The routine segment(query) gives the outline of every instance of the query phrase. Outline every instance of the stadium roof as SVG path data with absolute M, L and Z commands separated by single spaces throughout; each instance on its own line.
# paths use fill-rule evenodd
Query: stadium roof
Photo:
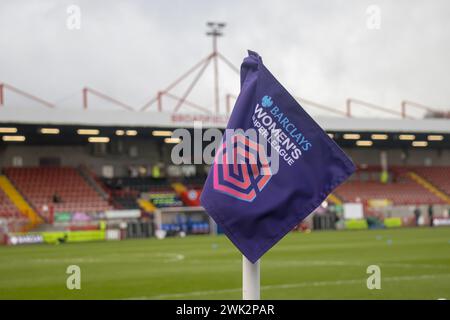
M 12 107 L 0 107 L 0 124 L 63 125 L 99 126 L 142 127 L 181 128 L 179 127 L 192 128 L 195 121 L 201 121 L 204 128 L 212 127 L 225 128 L 228 119 L 225 115 L 176 113 L 154 112 L 147 112 L 112 110 L 108 111 L 63 109 L 43 109 L 39 108 L 23 110 Z M 450 119 L 407 119 L 385 118 L 353 118 L 316 116 L 315 120 L 327 131 L 363 131 L 386 132 L 429 132 L 450 133 Z

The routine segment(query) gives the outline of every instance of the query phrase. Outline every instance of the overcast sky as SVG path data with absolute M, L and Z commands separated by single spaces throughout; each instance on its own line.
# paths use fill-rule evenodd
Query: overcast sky
M 238 67 L 249 48 L 259 52 L 266 65 L 294 95 L 343 109 L 346 97 L 355 97 L 399 111 L 402 98 L 441 108 L 450 108 L 450 1 L 366 1 L 362 0 L 324 1 L 277 1 L 269 0 L 247 1 L 172 1 L 130 0 L 126 1 L 2 0 L 0 4 L 0 80 L 35 94 L 64 108 L 81 108 L 81 89 L 85 84 L 138 108 L 191 66 L 211 51 L 211 40 L 205 36 L 205 21 L 227 21 L 224 37 L 219 40 L 219 50 Z M 211 66 L 189 100 L 213 109 Z M 238 94 L 239 77 L 220 63 L 222 108 L 226 93 Z M 67 7 L 73 4 L 81 8 L 81 29 L 72 31 L 67 28 Z M 371 5 L 376 5 L 381 11 L 379 29 L 368 28 L 367 23 L 374 28 L 374 16 L 366 10 Z M 13 93 L 6 92 L 6 105 L 25 105 L 25 100 L 16 98 Z M 93 98 L 91 107 L 105 110 L 112 106 Z M 188 83 L 173 91 L 180 96 Z M 365 108 L 358 112 L 364 116 Z

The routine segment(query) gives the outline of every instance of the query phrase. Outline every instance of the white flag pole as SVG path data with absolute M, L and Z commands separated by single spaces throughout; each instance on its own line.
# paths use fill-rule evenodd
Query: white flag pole
M 242 288 L 243 296 L 243 300 L 260 300 L 260 260 L 256 261 L 253 265 L 243 254 L 243 262 L 242 269 L 243 283 Z

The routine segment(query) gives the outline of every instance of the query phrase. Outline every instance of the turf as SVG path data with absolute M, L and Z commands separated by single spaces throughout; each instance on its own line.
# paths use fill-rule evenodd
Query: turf
M 241 299 L 241 256 L 225 236 L 192 236 L 186 238 L 131 240 L 116 242 L 104 242 L 56 245 L 32 245 L 17 247 L 0 247 L 0 299 Z M 450 228 L 421 228 L 359 231 L 315 232 L 308 234 L 293 233 L 287 236 L 267 254 L 263 258 L 261 264 L 262 299 L 427 299 L 450 298 Z M 66 285 L 66 267 L 73 264 L 81 267 L 81 290 L 67 290 Z M 381 269 L 381 290 L 369 290 L 366 285 L 368 265 L 379 265 Z

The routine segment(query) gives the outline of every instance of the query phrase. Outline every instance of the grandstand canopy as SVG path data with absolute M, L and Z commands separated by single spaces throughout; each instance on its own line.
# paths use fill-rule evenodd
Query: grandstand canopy
M 12 107 L 0 107 L 0 124 L 7 124 L 66 125 L 101 126 L 144 127 L 157 127 L 176 128 L 180 127 L 193 128 L 193 121 L 201 121 L 204 127 L 210 127 L 225 128 L 228 119 L 225 115 L 173 113 L 157 112 L 139 112 L 115 110 L 106 111 L 92 110 L 54 109 L 44 109 L 40 108 L 23 110 Z M 376 118 L 361 118 L 327 117 L 318 116 L 314 119 L 327 131 L 359 131 L 392 132 L 450 133 L 450 119 L 434 119 L 430 118 L 422 119 Z
M 214 128 L 225 129 L 228 118 L 224 115 L 153 112 L 121 111 L 117 110 L 112 111 L 61 109 L 16 109 L 12 107 L 0 107 L 0 127 L 13 127 L 18 129 L 15 134 L 27 136 L 25 143 L 38 144 L 59 144 L 86 143 L 86 137 L 76 133 L 79 128 L 100 129 L 100 136 L 116 137 L 116 130 L 133 130 L 137 132 L 129 138 L 146 138 L 151 136 L 152 130 L 158 129 L 193 128 L 194 121 L 201 121 L 203 128 Z M 436 148 L 450 148 L 450 119 L 430 119 L 362 118 L 328 117 L 317 116 L 316 121 L 344 147 L 350 147 L 355 146 L 355 140 L 374 140 L 374 146 L 385 147 L 406 147 L 411 146 L 411 141 L 427 141 L 427 147 Z M 59 129 L 59 134 L 50 136 L 40 134 L 40 129 L 49 127 Z M 348 138 L 348 134 L 354 133 L 359 137 Z M 374 134 L 386 135 L 378 139 L 374 138 Z M 6 143 L 0 140 L 0 144 Z M 5 135 L 3 131 L 0 135 Z

